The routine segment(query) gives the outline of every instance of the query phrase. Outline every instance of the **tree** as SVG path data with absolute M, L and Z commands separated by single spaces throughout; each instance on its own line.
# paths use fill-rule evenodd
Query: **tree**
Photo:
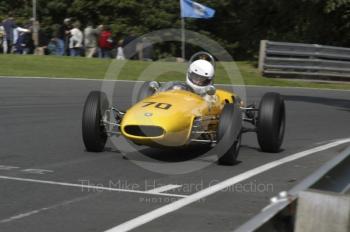
M 195 20 L 187 19 L 187 28 L 207 35 L 216 40 L 228 50 L 234 57 L 240 59 L 253 58 L 257 55 L 260 39 L 266 39 L 280 41 L 314 43 L 341 46 L 350 46 L 350 0 L 234 0 L 196 0 L 215 9 L 217 14 L 210 20 Z M 68 17 L 76 19 L 85 24 L 90 20 L 96 24 L 109 24 L 115 33 L 122 35 L 131 34 L 139 35 L 159 29 L 172 28 L 180 28 L 180 16 L 179 2 L 171 0 L 146 0 L 142 1 L 134 0 L 38 0 L 38 13 L 42 29 L 51 32 L 54 24 L 62 24 L 63 20 Z M 5 18 L 8 13 L 12 11 L 15 15 L 18 24 L 25 24 L 31 16 L 31 0 L 26 0 L 0 1 L 0 18 Z M 163 52 L 178 52 L 168 46 L 159 46 Z

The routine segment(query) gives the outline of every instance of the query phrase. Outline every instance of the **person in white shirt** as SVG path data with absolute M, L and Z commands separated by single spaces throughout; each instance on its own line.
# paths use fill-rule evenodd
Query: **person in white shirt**
M 80 24 L 79 22 L 75 22 L 73 25 L 73 29 L 70 30 L 70 35 L 71 35 L 69 43 L 70 53 L 71 56 L 81 56 L 81 53 L 83 45 L 83 34 L 81 30 L 78 28 L 80 28 Z
M 21 33 L 28 33 L 31 31 L 28 29 L 24 28 L 17 26 L 19 27 L 14 28 L 13 33 L 13 40 L 14 44 L 16 44 L 19 37 Z
M 0 24 L 0 52 L 6 53 L 7 49 L 6 42 L 5 44 L 6 40 L 6 35 L 4 27 Z
M 84 41 L 85 55 L 87 58 L 91 58 L 96 54 L 97 50 L 97 43 L 98 37 L 103 27 L 102 25 L 98 26 L 95 30 L 95 28 L 93 28 L 93 23 L 91 22 L 90 21 L 84 31 Z
M 120 40 L 118 43 L 117 54 L 116 59 L 119 60 L 125 60 L 124 50 L 122 46 L 123 44 L 123 40 Z
M 25 28 L 19 27 L 18 25 L 13 31 L 13 42 L 15 46 L 12 48 L 14 53 L 21 54 L 27 54 L 27 49 L 25 53 L 24 51 L 24 47 L 23 38 L 25 33 L 30 33 L 30 30 Z

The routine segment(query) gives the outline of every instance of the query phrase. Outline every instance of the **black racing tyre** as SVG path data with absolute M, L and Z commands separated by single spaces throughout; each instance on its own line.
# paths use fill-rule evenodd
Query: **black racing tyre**
M 234 165 L 236 162 L 240 148 L 241 142 L 242 117 L 241 109 L 238 104 L 226 104 L 223 109 L 220 116 L 217 133 L 217 143 L 218 163 L 224 165 Z
M 89 94 L 85 102 L 83 113 L 82 124 L 82 134 L 85 147 L 87 151 L 96 152 L 102 152 L 106 143 L 107 139 L 106 129 L 101 121 L 103 116 L 104 112 L 108 109 L 109 105 L 107 97 L 105 93 L 98 91 L 93 91 L 89 93 Z
M 150 87 L 150 82 L 152 81 L 148 81 L 144 82 L 140 88 L 139 92 L 137 96 L 137 102 L 138 102 L 154 94 L 155 92 L 155 90 L 154 89 Z
M 259 108 L 259 112 L 257 124 L 257 136 L 260 147 L 262 151 L 267 152 L 272 152 L 274 153 L 279 152 L 283 141 L 285 128 L 286 119 L 285 112 L 285 105 L 283 97 L 279 93 L 266 93 L 261 100 Z

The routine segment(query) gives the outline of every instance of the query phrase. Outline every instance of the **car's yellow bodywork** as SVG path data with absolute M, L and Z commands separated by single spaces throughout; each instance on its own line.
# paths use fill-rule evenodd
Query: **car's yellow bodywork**
M 155 94 L 142 100 L 133 106 L 125 113 L 120 126 L 121 133 L 130 140 L 138 144 L 153 146 L 161 145 L 162 146 L 170 146 L 174 147 L 183 146 L 190 142 L 194 119 L 205 119 L 206 125 L 204 125 L 206 130 L 210 130 L 210 126 L 217 125 L 218 119 L 225 103 L 233 103 L 236 99 L 236 95 L 230 92 L 218 89 L 215 95 L 210 97 L 210 100 L 205 100 L 203 97 L 191 92 L 183 90 L 173 90 L 161 92 Z M 161 128 L 162 132 L 156 135 L 148 135 L 137 133 L 131 133 L 127 129 L 133 127 L 131 126 L 142 128 L 152 127 Z

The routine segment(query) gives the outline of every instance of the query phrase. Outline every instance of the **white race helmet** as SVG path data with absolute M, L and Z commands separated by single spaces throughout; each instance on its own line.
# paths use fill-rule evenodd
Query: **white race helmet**
M 209 62 L 210 61 L 199 59 L 201 60 L 197 60 L 190 64 L 190 65 L 187 72 L 186 81 L 187 84 L 192 87 L 195 92 L 202 95 L 206 93 L 207 86 L 212 85 L 215 74 L 214 66 Z

